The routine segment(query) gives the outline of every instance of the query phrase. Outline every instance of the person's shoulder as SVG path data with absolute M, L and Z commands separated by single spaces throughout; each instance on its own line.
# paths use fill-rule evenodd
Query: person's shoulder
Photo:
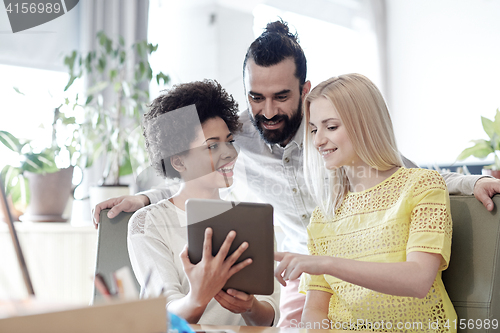
M 239 121 L 243 124 L 245 124 L 251 120 L 250 117 L 250 112 L 248 108 L 244 110 L 239 112 L 238 114 L 239 118 Z
M 434 170 L 427 169 L 421 168 L 410 168 L 408 169 L 404 169 L 404 172 L 405 171 L 412 175 L 413 178 L 421 179 L 442 180 L 443 178 L 438 171 Z
M 403 170 L 408 176 L 413 188 L 418 191 L 418 190 L 435 189 L 439 189 L 446 190 L 446 184 L 442 176 L 436 170 L 432 170 L 420 168 L 411 168 Z
M 259 133 L 256 130 L 254 125 L 253 125 L 249 109 L 247 109 L 239 113 L 239 121 L 242 125 L 242 126 L 241 130 L 237 133 L 237 137 L 252 137 Z
M 311 224 L 318 223 L 323 223 L 327 221 L 325 215 L 320 207 L 319 206 L 315 208 L 311 215 L 310 222 Z
M 136 211 L 132 217 L 132 218 L 150 215 L 154 215 L 156 214 L 168 212 L 174 210 L 174 206 L 168 199 L 164 199 L 156 203 L 148 205 Z
M 160 201 L 157 203 L 146 206 L 138 210 L 134 213 L 130 219 L 129 224 L 129 230 L 134 230 L 133 234 L 134 233 L 140 233 L 144 234 L 145 229 L 149 226 L 161 221 L 166 222 L 170 221 L 169 217 L 175 210 L 175 206 L 167 199 Z

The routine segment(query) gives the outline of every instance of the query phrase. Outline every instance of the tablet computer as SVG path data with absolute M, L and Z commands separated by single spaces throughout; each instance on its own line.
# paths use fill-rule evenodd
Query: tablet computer
M 249 246 L 235 263 L 238 263 L 250 257 L 254 262 L 235 274 L 228 280 L 223 289 L 224 290 L 231 288 L 251 294 L 270 295 L 274 290 L 274 240 L 273 217 L 273 207 L 267 204 L 200 199 L 189 199 L 186 203 L 188 242 L 188 252 L 191 262 L 195 264 L 201 261 L 202 255 L 205 229 L 210 226 L 213 230 L 212 245 L 212 253 L 214 257 L 218 252 L 228 233 L 232 230 L 236 231 L 236 236 L 230 248 L 228 256 L 234 252 L 244 241 L 248 242 Z

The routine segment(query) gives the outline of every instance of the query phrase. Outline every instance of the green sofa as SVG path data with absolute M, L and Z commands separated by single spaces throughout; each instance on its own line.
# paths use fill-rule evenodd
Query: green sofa
M 496 195 L 493 199 L 495 206 L 494 212 L 488 212 L 480 202 L 473 196 L 450 196 L 451 210 L 453 225 L 453 233 L 451 257 L 449 267 L 442 275 L 445 286 L 459 318 L 457 326 L 459 332 L 500 332 L 500 326 L 500 195 Z M 497 324 L 497 329 L 493 329 L 494 319 Z

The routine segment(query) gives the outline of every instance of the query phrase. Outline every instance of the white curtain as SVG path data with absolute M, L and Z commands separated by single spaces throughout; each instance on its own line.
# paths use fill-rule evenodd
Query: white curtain
M 135 42 L 147 39 L 148 21 L 149 0 L 81 0 L 80 19 L 81 23 L 80 28 L 80 49 L 83 54 L 96 49 L 99 45 L 96 35 L 99 31 L 105 31 L 103 32 L 117 44 L 120 36 L 124 38 L 126 49 L 129 49 Z M 104 95 L 105 106 L 109 100 L 113 100 L 112 96 L 113 92 L 111 88 L 108 88 Z M 132 78 L 134 61 L 129 62 L 129 70 L 126 75 Z M 148 85 L 144 84 L 144 89 L 148 89 Z
M 80 36 L 80 48 L 84 53 L 92 50 L 97 46 L 96 33 L 102 30 L 111 38 L 116 41 L 119 35 L 125 39 L 125 44 L 131 46 L 134 42 L 147 39 L 148 16 L 149 0 L 84 0 L 79 2 L 81 7 L 80 12 L 81 27 Z
M 149 0 L 84 0 L 80 2 L 80 50 L 84 53 L 94 50 L 98 45 L 98 41 L 96 37 L 97 32 L 103 30 L 110 39 L 117 42 L 120 35 L 124 38 L 126 47 L 130 47 L 133 44 L 138 41 L 147 39 L 148 22 Z M 76 197 L 80 198 L 88 196 L 88 187 L 97 184 L 101 177 L 105 162 L 101 157 L 101 160 L 96 162 L 90 169 L 86 169 L 82 185 L 77 188 Z M 76 220 L 81 219 L 84 221 L 92 219 L 89 214 L 91 208 L 88 200 L 78 202 L 84 207 L 80 207 L 80 213 L 73 213 L 72 219 Z M 123 181 L 126 183 L 135 183 L 132 179 Z M 106 91 L 106 96 L 113 91 Z M 148 88 L 146 84 L 145 89 Z
M 389 83 L 387 51 L 387 27 L 386 4 L 386 0 L 362 0 L 364 14 L 369 23 L 372 30 L 375 35 L 376 39 L 378 55 L 378 61 L 380 69 L 380 90 L 383 91 L 387 101 L 389 98 Z

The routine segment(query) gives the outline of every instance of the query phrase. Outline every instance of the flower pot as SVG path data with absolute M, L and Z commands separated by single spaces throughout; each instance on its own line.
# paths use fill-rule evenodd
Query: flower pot
M 496 170 L 486 169 L 483 168 L 482 170 L 482 174 L 484 175 L 488 175 L 498 179 L 500 179 L 500 170 Z
M 24 173 L 29 182 L 29 186 L 31 195 L 30 202 L 24 215 L 20 217 L 20 221 L 49 222 L 65 222 L 67 219 L 62 216 L 65 210 L 69 197 L 72 191 L 73 166 L 53 173 L 40 174 L 28 172 Z
M 108 199 L 130 194 L 130 190 L 128 185 L 102 185 L 100 186 L 92 186 L 89 188 L 90 204 L 90 208 L 92 209 L 99 203 Z

